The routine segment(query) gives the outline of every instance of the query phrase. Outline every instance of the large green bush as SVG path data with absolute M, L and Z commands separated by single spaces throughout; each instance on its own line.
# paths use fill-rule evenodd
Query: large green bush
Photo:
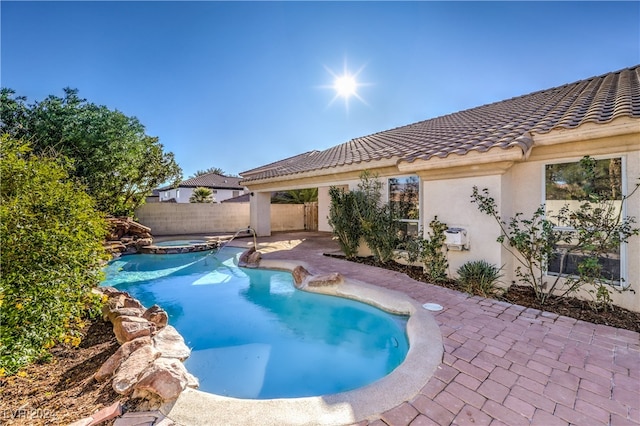
M 393 259 L 394 251 L 399 243 L 399 222 L 392 208 L 386 203 L 381 203 L 382 189 L 382 182 L 365 170 L 360 176 L 360 182 L 357 189 L 352 191 L 346 191 L 340 188 L 331 187 L 329 193 L 331 200 L 329 222 L 346 257 L 351 258 L 356 257 L 361 240 L 365 242 L 371 251 L 375 259 L 382 262 L 387 262 Z
M 95 209 L 93 200 L 69 178 L 70 163 L 62 158 L 36 156 L 31 153 L 29 145 L 4 135 L 0 142 L 0 239 L 0 375 L 13 373 L 23 366 L 46 355 L 48 348 L 59 342 L 78 345 L 87 310 L 95 306 L 96 301 L 90 291 L 99 281 L 103 263 L 107 257 L 102 245 L 106 231 L 105 221 Z

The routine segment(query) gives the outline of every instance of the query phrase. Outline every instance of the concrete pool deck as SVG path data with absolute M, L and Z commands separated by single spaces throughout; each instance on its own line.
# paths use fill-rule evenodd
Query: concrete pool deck
M 390 408 L 382 407 L 357 424 L 364 425 L 492 425 L 640 425 L 640 333 L 581 321 L 500 301 L 478 297 L 415 281 L 403 274 L 322 255 L 338 251 L 338 246 L 328 233 L 300 232 L 258 237 L 258 248 L 265 262 L 286 261 L 305 264 L 312 274 L 338 272 L 348 279 L 359 281 L 407 295 L 420 305 L 431 301 L 445 307 L 442 311 L 431 313 L 441 333 L 444 354 L 432 377 L 420 388 Z M 287 415 L 285 424 L 305 424 L 304 416 L 296 422 L 296 411 L 280 400 L 264 405 L 264 413 L 271 411 Z M 190 409 L 202 414 L 222 407 L 203 403 Z M 233 246 L 247 247 L 253 243 L 250 238 L 232 241 Z M 226 408 L 224 413 L 230 425 L 238 413 Z M 179 424 L 188 424 L 181 422 L 168 411 L 166 416 Z M 255 424 L 265 424 L 259 416 Z

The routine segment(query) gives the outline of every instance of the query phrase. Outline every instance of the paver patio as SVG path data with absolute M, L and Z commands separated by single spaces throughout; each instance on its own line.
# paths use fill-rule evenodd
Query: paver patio
M 378 418 L 362 425 L 485 425 L 640 425 L 640 333 L 581 321 L 500 301 L 473 296 L 441 287 L 416 281 L 403 274 L 326 256 L 322 253 L 338 251 L 338 246 L 328 233 L 282 233 L 257 240 L 264 259 L 285 259 L 302 261 L 308 264 L 312 273 L 338 272 L 348 277 L 405 293 L 421 303 L 434 302 L 444 306 L 443 311 L 433 313 L 442 333 L 444 345 L 443 359 L 434 376 L 415 397 L 386 412 L 380 413 Z M 270 252 L 269 245 L 276 242 L 279 249 Z

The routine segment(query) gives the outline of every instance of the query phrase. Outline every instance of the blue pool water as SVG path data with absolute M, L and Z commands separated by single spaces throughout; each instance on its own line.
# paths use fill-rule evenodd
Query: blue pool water
M 341 298 L 310 293 L 295 289 L 291 273 L 287 272 L 236 267 L 241 249 L 226 248 L 217 253 L 207 252 L 166 255 L 129 255 L 111 262 L 106 269 L 107 277 L 103 283 L 128 292 L 148 307 L 156 303 L 168 312 L 171 324 L 181 333 L 192 352 L 184 366 L 200 380 L 200 390 L 232 397 L 256 399 L 314 396 L 351 390 L 372 382 L 388 374 L 403 361 L 408 350 L 405 317 L 390 314 L 366 304 Z

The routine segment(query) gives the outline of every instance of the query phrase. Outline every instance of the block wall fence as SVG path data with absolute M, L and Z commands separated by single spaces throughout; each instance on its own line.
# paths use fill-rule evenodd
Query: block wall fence
M 187 203 L 147 203 L 135 211 L 138 222 L 151 228 L 151 232 L 154 236 L 198 234 L 225 232 L 235 232 L 250 225 L 250 203 L 215 203 L 209 204 Z M 304 205 L 288 204 L 271 204 L 271 230 L 275 232 L 304 230 Z

